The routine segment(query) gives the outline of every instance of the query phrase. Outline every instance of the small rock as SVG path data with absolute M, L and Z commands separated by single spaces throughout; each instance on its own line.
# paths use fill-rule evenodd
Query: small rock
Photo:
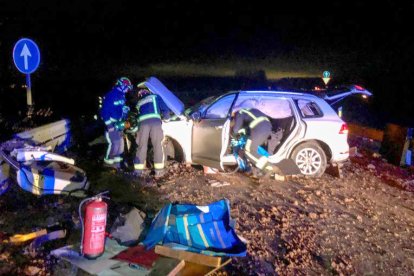
M 315 213 L 311 212 L 311 214 L 310 212 L 308 216 L 312 219 L 317 219 L 318 217 L 319 216 Z
M 371 164 L 368 164 L 367 168 L 370 170 L 375 170 L 376 169 L 375 165 Z
M 359 214 L 356 218 L 359 222 L 362 222 L 362 218 Z
M 353 202 L 355 200 L 352 198 L 346 198 L 344 199 L 345 203 Z
M 379 158 L 382 156 L 378 153 L 374 152 L 372 155 L 373 158 Z
M 25 270 L 25 274 L 28 275 L 37 275 L 40 271 L 41 269 L 37 267 L 33 266 L 28 266 Z

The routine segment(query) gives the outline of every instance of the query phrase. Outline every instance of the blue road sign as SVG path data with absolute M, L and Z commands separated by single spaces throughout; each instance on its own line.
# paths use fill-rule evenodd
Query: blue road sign
M 324 79 L 325 78 L 329 78 L 330 76 L 330 72 L 328 71 L 324 71 L 323 74 Z
M 15 65 L 19 71 L 25 74 L 30 74 L 34 72 L 38 68 L 40 61 L 40 52 L 38 47 L 35 42 L 30 39 L 22 38 L 15 45 L 13 51 L 13 58 Z

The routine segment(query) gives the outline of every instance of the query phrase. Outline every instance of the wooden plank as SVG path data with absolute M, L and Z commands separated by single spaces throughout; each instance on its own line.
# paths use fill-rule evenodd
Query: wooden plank
M 215 268 L 206 274 L 204 275 L 206 276 L 210 276 L 214 274 L 216 272 L 223 268 L 228 264 L 231 262 L 231 258 L 230 257 L 227 261 L 223 262 L 220 266 Z
M 190 262 L 185 262 L 185 267 L 176 275 L 179 276 L 188 276 L 201 275 L 205 275 L 207 274 L 215 268 L 210 267 L 208 266 L 197 264 Z
M 181 250 L 176 250 L 172 249 L 169 247 L 157 245 L 155 248 L 155 253 L 172 258 L 176 259 L 183 260 L 194 263 L 208 266 L 213 267 L 218 267 L 220 266 L 222 262 L 222 258 L 221 257 L 209 256 L 192 252 L 185 251 Z
M 185 262 L 184 260 L 181 260 L 175 268 L 169 272 L 167 276 L 175 276 L 184 268 L 186 263 Z

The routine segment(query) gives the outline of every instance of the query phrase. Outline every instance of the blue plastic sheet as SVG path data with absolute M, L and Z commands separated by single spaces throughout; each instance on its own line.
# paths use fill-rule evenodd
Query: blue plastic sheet
M 169 204 L 163 207 L 154 219 L 145 240 L 142 242 L 148 250 L 157 244 L 161 244 L 172 247 L 176 249 L 190 251 L 215 256 L 246 256 L 246 244 L 237 235 L 231 225 L 229 202 L 227 199 L 223 199 L 205 206 L 199 206 L 191 204 Z

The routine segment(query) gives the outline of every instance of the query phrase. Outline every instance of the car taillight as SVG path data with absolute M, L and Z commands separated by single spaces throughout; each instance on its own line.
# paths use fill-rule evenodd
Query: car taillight
M 340 129 L 339 134 L 348 134 L 349 130 L 347 124 L 343 123 Z
M 358 85 L 354 85 L 354 87 L 356 90 L 363 91 L 365 90 L 362 86 Z

